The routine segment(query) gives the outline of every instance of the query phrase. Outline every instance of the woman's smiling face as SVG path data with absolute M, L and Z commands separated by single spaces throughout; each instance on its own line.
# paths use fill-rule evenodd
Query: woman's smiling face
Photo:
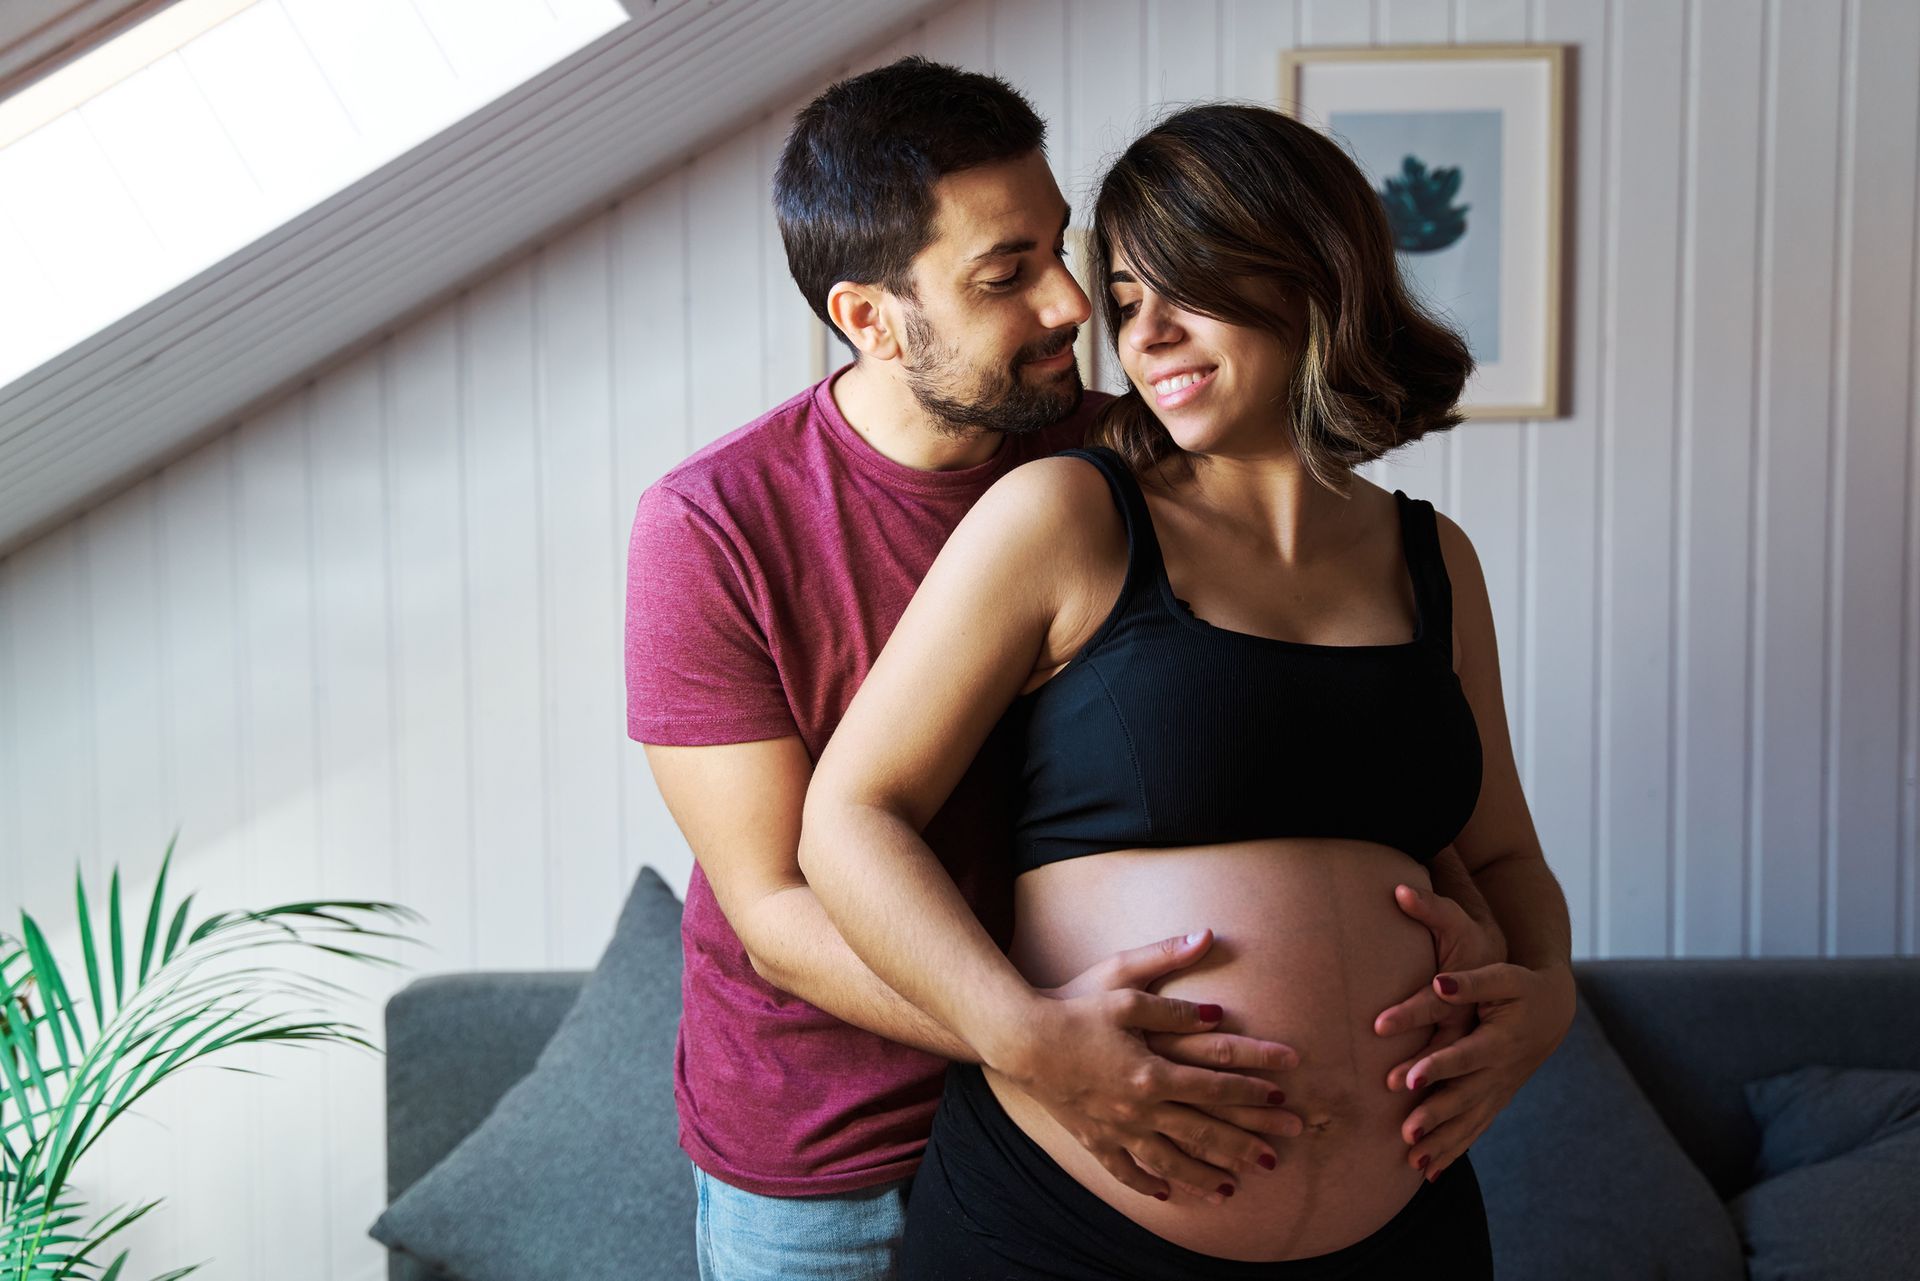
M 1271 289 L 1289 328 L 1285 338 L 1257 328 L 1227 322 L 1184 309 L 1139 280 L 1125 254 L 1115 251 L 1107 283 L 1121 315 L 1117 350 L 1129 380 L 1183 451 L 1259 458 L 1290 449 L 1288 396 L 1305 327 L 1305 308 L 1296 295 L 1283 298 L 1275 285 L 1250 284 L 1249 289 Z

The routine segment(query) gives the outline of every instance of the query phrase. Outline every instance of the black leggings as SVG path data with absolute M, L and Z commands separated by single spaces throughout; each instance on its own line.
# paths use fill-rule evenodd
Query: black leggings
M 1477 1179 L 1465 1154 L 1431 1184 L 1425 1182 L 1395 1217 L 1367 1238 L 1332 1253 L 1275 1263 L 1227 1260 L 1185 1249 L 1132 1221 L 1074 1180 L 1007 1116 L 976 1065 L 950 1067 L 930 1141 L 909 1197 L 901 1275 L 907 1281 L 1367 1281 L 1377 1278 L 1441 1277 L 1480 1281 L 1493 1277 L 1491 1243 Z

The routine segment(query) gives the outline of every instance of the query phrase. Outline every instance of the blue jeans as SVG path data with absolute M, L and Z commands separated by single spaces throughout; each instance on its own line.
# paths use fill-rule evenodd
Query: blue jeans
M 701 1281 L 896 1281 L 899 1251 L 905 1225 L 908 1179 L 838 1194 L 792 1197 L 765 1196 L 734 1188 L 694 1166 L 697 1195 L 696 1245 Z

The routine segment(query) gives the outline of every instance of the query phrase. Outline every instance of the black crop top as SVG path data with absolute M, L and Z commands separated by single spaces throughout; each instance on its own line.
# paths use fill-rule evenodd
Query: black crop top
M 1413 640 L 1391 645 L 1319 646 L 1225 630 L 1197 618 L 1173 595 L 1144 498 L 1128 465 L 1109 449 L 1065 451 L 1101 469 L 1125 518 L 1129 564 L 1120 597 L 1099 630 L 1059 673 L 1015 702 L 1008 715 L 1025 760 L 1014 838 L 1014 873 L 1073 857 L 1124 849 L 1189 846 L 1283 837 L 1345 838 L 1384 844 L 1427 864 L 1471 818 L 1480 789 L 1482 758 L 1476 721 L 1451 665 L 1451 594 L 1431 504 L 1394 492 L 1418 616 Z

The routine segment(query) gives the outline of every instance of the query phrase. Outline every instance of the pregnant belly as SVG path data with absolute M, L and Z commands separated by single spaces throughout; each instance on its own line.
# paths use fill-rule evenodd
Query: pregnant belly
M 1397 908 L 1392 889 L 1400 882 L 1429 888 L 1426 870 L 1395 849 L 1353 841 L 1287 839 L 1198 848 L 1115 852 L 1045 865 L 1018 878 L 1012 959 L 1035 986 L 1055 986 L 1116 951 L 1205 926 L 1217 937 L 1204 961 L 1154 986 L 1162 994 L 1223 1005 L 1223 1030 L 1286 1043 L 1301 1054 L 1298 1069 L 1270 1075 L 1307 1126 L 1299 1138 L 1272 1137 L 1279 1168 L 1243 1173 L 1235 1195 L 1219 1207 L 1178 1191 L 1164 1204 L 1119 1185 L 1041 1106 L 1006 1079 L 989 1071 L 989 1083 L 1013 1120 L 1074 1178 L 1129 1218 L 1187 1249 L 1238 1260 L 1285 1260 L 1329 1253 L 1361 1240 L 1391 1219 L 1421 1186 L 1398 1131 L 1418 1097 L 1385 1088 L 1389 1070 L 1425 1045 L 1426 1028 L 1384 1038 L 1372 1031 L 1373 1017 L 1432 979 L 1435 972 L 1431 935 Z

